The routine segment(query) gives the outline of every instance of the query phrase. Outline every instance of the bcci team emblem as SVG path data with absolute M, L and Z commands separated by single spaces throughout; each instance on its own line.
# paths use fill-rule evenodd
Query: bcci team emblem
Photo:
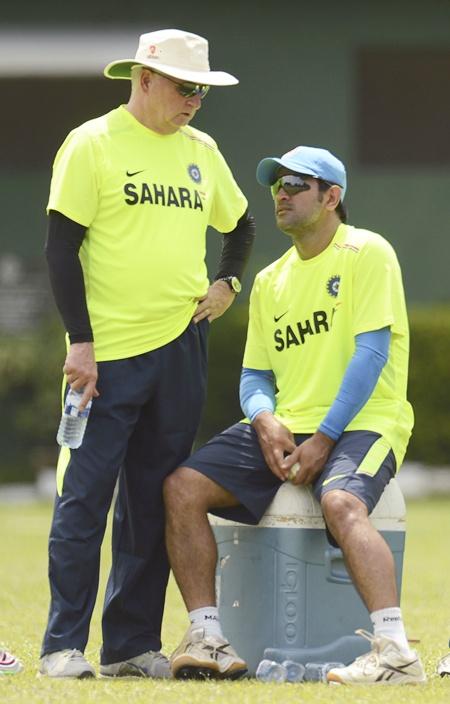
M 334 275 L 328 280 L 327 285 L 327 291 L 331 296 L 336 297 L 338 296 L 339 290 L 340 280 L 340 276 L 338 275 Z
M 195 164 L 190 164 L 188 167 L 188 173 L 191 179 L 198 185 L 201 181 L 201 173 L 199 167 Z

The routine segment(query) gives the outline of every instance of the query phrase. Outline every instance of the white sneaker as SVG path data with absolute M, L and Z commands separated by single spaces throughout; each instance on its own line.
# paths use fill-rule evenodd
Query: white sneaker
M 138 677 L 161 678 L 169 678 L 172 676 L 168 659 L 160 652 L 152 651 L 148 651 L 142 654 L 121 662 L 105 665 L 100 665 L 100 675 L 103 677 Z
M 95 672 L 93 668 L 87 661 L 81 651 L 74 649 L 63 650 L 44 655 L 41 659 L 38 675 L 59 678 L 75 678 L 82 679 L 95 677 Z
M 237 679 L 247 673 L 247 664 L 237 654 L 226 640 L 217 636 L 206 636 L 204 628 L 194 628 L 190 627 L 179 647 L 175 650 L 170 659 L 171 668 L 174 677 L 180 679 Z
M 0 675 L 6 675 L 15 674 L 23 670 L 23 666 L 21 662 L 13 655 L 7 651 L 0 650 Z
M 450 652 L 449 654 L 443 657 L 439 662 L 437 666 L 437 672 L 441 677 L 448 676 L 450 675 Z
M 375 636 L 361 629 L 354 632 L 364 637 L 371 642 L 372 648 L 370 652 L 360 656 L 352 663 L 346 667 L 331 669 L 327 674 L 327 681 L 332 684 L 382 684 L 386 685 L 403 684 L 418 684 L 426 682 L 426 676 L 420 660 L 416 652 L 412 650 L 410 655 L 403 655 L 396 642 L 390 638 L 383 636 Z

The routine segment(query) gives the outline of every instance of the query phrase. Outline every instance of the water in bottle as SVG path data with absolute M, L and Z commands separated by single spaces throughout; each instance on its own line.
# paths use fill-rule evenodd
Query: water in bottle
M 327 672 L 334 668 L 344 667 L 345 665 L 343 663 L 335 662 L 328 662 L 326 663 L 306 663 L 305 667 L 305 671 L 304 680 L 310 682 L 327 682 Z
M 340 662 L 329 662 L 323 664 L 322 675 L 322 681 L 327 682 L 327 673 L 332 669 L 337 668 L 341 668 L 345 667 L 345 664 Z
M 259 664 L 256 671 L 256 679 L 265 682 L 277 682 L 281 683 L 287 681 L 287 671 L 283 664 L 266 659 L 263 659 Z
M 90 411 L 92 404 L 92 400 L 90 400 L 83 411 L 79 411 L 79 406 L 83 393 L 82 391 L 76 391 L 70 388 L 66 398 L 64 407 L 57 435 L 57 441 L 60 446 L 75 449 L 81 445 L 85 431 Z
M 282 666 L 284 666 L 287 672 L 287 676 L 286 681 L 291 683 L 300 682 L 304 680 L 305 671 L 305 667 L 303 664 L 290 660 L 286 660 L 282 662 Z
M 310 682 L 315 682 L 322 681 L 322 671 L 323 663 L 314 663 L 310 662 L 305 664 L 305 673 L 304 677 L 305 681 Z

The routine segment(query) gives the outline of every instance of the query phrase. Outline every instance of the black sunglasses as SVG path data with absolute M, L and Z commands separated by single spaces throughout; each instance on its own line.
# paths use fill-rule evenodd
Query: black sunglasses
M 179 82 L 169 76 L 162 74 L 158 75 L 162 75 L 169 80 L 174 84 L 178 93 L 182 96 L 186 98 L 193 97 L 198 95 L 202 99 L 206 96 L 211 86 L 207 85 L 196 84 L 188 82 Z
M 271 186 L 272 197 L 276 197 L 281 187 L 288 196 L 293 196 L 301 192 L 307 191 L 311 189 L 311 184 L 304 180 L 307 178 L 312 179 L 315 177 L 299 174 L 285 174 L 275 181 Z M 330 188 L 332 184 L 322 179 L 317 179 L 326 184 Z

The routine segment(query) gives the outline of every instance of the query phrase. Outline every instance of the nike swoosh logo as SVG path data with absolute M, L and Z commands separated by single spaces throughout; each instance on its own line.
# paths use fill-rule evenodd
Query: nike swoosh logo
M 130 177 L 131 177 L 138 174 L 143 172 L 146 169 L 142 169 L 144 170 L 132 171 L 132 172 L 127 170 L 126 173 L 127 176 Z
M 284 313 L 279 316 L 274 316 L 274 322 L 277 323 L 280 319 L 286 315 L 288 311 L 285 311 Z

